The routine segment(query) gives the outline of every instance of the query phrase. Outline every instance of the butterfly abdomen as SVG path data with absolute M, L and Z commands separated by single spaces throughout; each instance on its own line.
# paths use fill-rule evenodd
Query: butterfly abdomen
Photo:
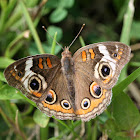
M 75 108 L 75 98 L 72 97 L 75 97 L 75 93 L 74 80 L 73 82 L 74 78 L 74 65 L 72 57 L 70 52 L 68 51 L 70 50 L 65 50 L 62 55 L 61 63 L 62 67 L 62 72 L 64 76 L 66 83 L 69 93 L 70 101 L 72 104 L 73 108 Z

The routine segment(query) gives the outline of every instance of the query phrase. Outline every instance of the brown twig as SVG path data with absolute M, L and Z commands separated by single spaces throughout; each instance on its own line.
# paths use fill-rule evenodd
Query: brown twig
M 37 8 L 37 9 L 33 17 L 32 18 L 33 20 L 40 14 L 42 7 L 49 1 L 47 0 L 42 0 L 38 7 Z

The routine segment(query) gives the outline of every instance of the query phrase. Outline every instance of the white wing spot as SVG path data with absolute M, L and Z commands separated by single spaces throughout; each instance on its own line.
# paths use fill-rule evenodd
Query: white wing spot
M 32 70 L 30 70 L 33 65 L 33 58 L 28 58 L 30 59 L 27 59 L 26 63 L 25 66 L 26 64 L 25 69 L 25 73 L 23 78 L 22 79 L 23 84 L 27 91 L 30 92 L 28 88 L 28 81 L 31 76 L 36 75 L 42 80 L 42 85 L 44 90 L 45 89 L 47 88 L 47 84 L 44 77 L 39 74 L 34 73 Z
M 16 66 L 14 66 L 14 70 L 17 71 Z
M 104 61 L 109 63 L 113 71 L 112 72 L 113 76 L 116 68 L 116 61 L 112 58 L 111 58 L 109 53 L 106 47 L 107 46 L 105 46 L 101 44 L 98 45 L 99 47 L 100 54 L 101 53 L 104 55 L 102 59 L 99 61 Z

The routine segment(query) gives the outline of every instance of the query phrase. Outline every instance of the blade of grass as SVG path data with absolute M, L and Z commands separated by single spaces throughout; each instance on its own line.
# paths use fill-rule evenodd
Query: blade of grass
M 46 139 L 47 140 L 48 138 L 49 132 L 48 128 L 49 130 L 48 125 L 44 128 L 40 127 L 40 140 L 42 140 Z
M 124 43 L 128 45 L 129 45 L 130 41 L 130 32 L 133 19 L 134 11 L 134 0 L 130 0 L 128 4 L 127 10 L 125 15 L 124 16 L 123 26 L 121 35 L 120 39 L 120 42 Z
M 8 19 L 8 22 L 5 23 L 5 29 L 3 30 L 7 31 L 10 27 L 11 29 L 13 25 L 14 27 L 16 23 L 21 19 L 22 15 L 22 11 L 19 10 L 18 12 L 14 12 L 12 15 L 12 18 Z
M 140 67 L 140 62 L 130 62 L 129 65 L 135 67 Z
M 0 106 L 0 112 L 1 116 L 8 126 L 9 127 L 11 127 L 11 125 L 8 120 L 6 115 L 2 108 Z M 1 103 L 5 103 L 7 101 L 2 101 L 4 102 L 0 102 Z
M 120 7 L 117 19 L 117 22 L 120 22 L 118 23 L 122 22 L 123 17 L 125 12 L 126 12 L 127 6 L 129 2 L 129 0 L 125 0 L 123 5 Z
M 60 132 L 59 136 L 55 137 L 52 137 L 47 140 L 59 140 L 63 139 L 64 136 L 68 135 L 69 131 L 69 129 L 62 129 L 64 130 Z
M 35 107 L 31 105 L 30 104 L 28 108 L 25 108 L 27 109 L 23 111 L 25 112 L 21 112 L 22 117 L 23 116 L 26 116 L 32 112 L 34 108 Z
M 54 38 L 52 43 L 51 54 L 53 54 L 54 56 L 55 52 L 56 42 L 57 32 L 55 32 Z
M 65 124 L 67 123 L 62 122 L 64 121 L 59 120 L 54 117 L 53 116 L 54 119 L 64 126 L 72 132 L 74 136 L 80 139 L 81 139 L 79 135 L 75 132 L 73 128 L 72 128 L 67 125 Z M 81 121 L 76 121 L 79 122 Z
M 18 127 L 16 122 L 15 124 L 16 113 L 17 109 L 16 105 L 13 104 L 12 106 L 11 103 L 8 101 L 3 101 L 3 105 L 4 105 L 1 109 L 0 107 L 0 111 L 1 113 L 3 118 L 8 125 L 10 129 L 13 129 L 15 134 L 20 136 L 22 139 L 27 140 L 25 133 L 19 128 L 19 124 Z M 21 116 L 18 116 L 19 122 L 17 122 L 21 124 L 22 122 L 21 118 L 19 117 Z
M 25 35 L 29 36 L 29 31 L 27 31 L 29 30 L 25 31 L 19 35 L 11 42 L 10 43 L 7 48 L 5 52 L 5 56 L 9 58 L 13 57 L 13 56 L 20 48 L 21 47 L 22 47 L 21 43 L 18 45 L 14 45 L 17 44 L 21 39 L 25 38 Z
M 98 129 L 97 131 L 98 127 L 97 121 L 94 122 L 94 127 L 92 129 L 92 140 L 97 140 L 97 133 Z
M 6 7 L 5 2 L 3 2 L 5 3 L 1 2 L 1 6 L 2 8 L 0 16 L 0 34 L 3 32 L 5 20 L 6 10 L 5 11 L 3 7 Z
M 24 99 L 35 107 L 37 108 L 36 104 L 34 104 L 36 103 L 32 101 L 26 97 L 20 92 L 19 93 L 23 98 Z
M 39 51 L 41 54 L 45 53 L 42 47 L 41 42 L 39 38 L 36 30 L 30 16 L 25 5 L 24 6 L 24 2 L 21 0 L 20 3 L 21 7 L 23 11 L 23 13 L 24 15 L 30 30 L 35 41 L 37 45 L 37 47 Z
M 5 29 L 5 23 L 10 21 L 8 21 L 10 14 L 11 16 L 12 10 L 13 12 L 17 2 L 17 0 L 10 0 L 9 2 L 5 1 L 0 1 L 1 8 L 2 8 L 1 12 L 0 21 L 0 33 L 2 33 Z
M 130 32 L 133 19 L 134 11 L 134 0 L 130 0 L 128 4 L 127 10 L 124 16 L 123 26 L 121 36 L 120 38 L 120 42 L 125 43 L 125 44 L 129 45 L 130 41 Z M 127 66 L 125 66 L 122 71 L 120 77 L 118 81 L 120 82 L 121 81 L 126 77 L 127 77 Z
M 92 129 L 92 121 L 90 121 L 86 123 L 87 127 L 87 133 L 88 131 L 87 136 L 87 140 L 91 139 L 92 133 L 93 133 L 91 127 Z
M 86 46 L 86 45 L 81 35 L 79 38 L 79 39 L 82 46 L 82 47 Z
M 140 76 L 140 68 L 137 69 L 124 80 L 118 84 L 113 88 L 113 94 L 114 92 L 113 96 L 114 96 L 118 95 L 116 94 L 119 93 L 123 90 L 132 82 L 139 76 Z

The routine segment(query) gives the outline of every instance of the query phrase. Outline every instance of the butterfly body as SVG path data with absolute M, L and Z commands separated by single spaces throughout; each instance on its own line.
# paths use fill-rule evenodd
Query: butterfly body
M 110 104 L 112 95 L 112 88 L 115 84 L 121 71 L 125 64 L 129 61 L 131 49 L 126 45 L 122 43 L 118 42 L 102 42 L 89 45 L 81 48 L 72 56 L 70 50 L 69 52 L 69 47 L 66 47 L 62 53 L 61 61 L 57 56 L 47 54 L 32 56 L 19 60 L 12 64 L 6 69 L 4 73 L 9 85 L 15 87 L 23 92 L 27 97 L 35 102 L 40 110 L 49 116 L 54 116 L 59 119 L 66 120 L 66 119 L 75 120 L 81 119 L 83 121 L 88 121 L 93 118 L 102 113 L 107 107 Z
M 75 104 L 75 98 L 72 97 L 75 97 L 75 93 L 74 80 L 74 73 L 75 75 L 74 70 L 74 64 L 73 59 L 71 53 L 72 52 L 70 52 L 68 47 L 66 48 L 65 46 L 65 49 L 63 53 L 62 54 L 61 64 L 62 68 L 61 67 L 64 79 L 66 82 L 67 87 L 68 91 L 68 96 L 70 96 L 70 101 L 72 106 L 74 110 L 76 109 Z

